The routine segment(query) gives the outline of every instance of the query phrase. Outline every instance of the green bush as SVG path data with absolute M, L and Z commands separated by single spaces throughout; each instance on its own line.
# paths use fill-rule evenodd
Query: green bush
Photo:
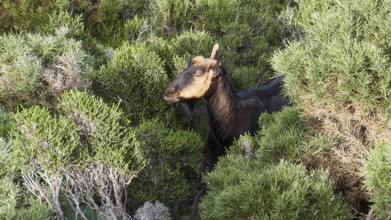
M 143 167 L 145 162 L 133 131 L 128 121 L 118 105 L 109 106 L 99 99 L 85 92 L 70 91 L 63 94 L 56 109 L 58 113 L 57 117 L 52 115 L 47 108 L 37 106 L 20 111 L 13 116 L 18 123 L 13 133 L 13 143 L 15 147 L 24 183 L 29 190 L 40 199 L 50 204 L 59 218 L 65 217 L 60 202 L 60 195 L 65 195 L 73 207 L 77 215 L 81 217 L 85 215 L 82 205 L 88 205 L 103 218 L 126 218 L 127 214 L 124 208 L 124 198 L 125 188 Z
M 214 43 L 212 36 L 206 32 L 202 31 L 193 31 L 189 30 L 191 31 L 186 31 L 170 39 L 158 38 L 152 38 L 148 45 L 153 51 L 157 53 L 160 58 L 164 61 L 166 72 L 170 80 L 174 78 L 187 67 L 189 60 L 194 57 L 201 55 L 205 57 L 209 57 Z
M 175 55 L 189 59 L 199 55 L 209 58 L 214 45 L 214 41 L 211 35 L 204 31 L 194 32 L 196 31 L 186 31 L 172 39 L 171 43 L 175 49 Z
M 303 120 L 300 117 L 300 112 L 296 108 L 288 107 L 272 115 L 266 113 L 262 114 L 259 120 L 259 123 L 261 128 L 260 132 L 256 137 L 256 142 L 258 143 L 259 149 L 257 155 L 262 161 L 278 162 L 281 158 L 293 160 L 302 157 L 309 153 L 310 149 L 307 149 L 308 145 L 305 144 L 310 138 L 306 132 L 306 127 Z
M 83 37 L 84 35 L 85 37 L 85 30 L 83 20 L 81 15 L 75 15 L 65 10 L 61 10 L 57 11 L 57 10 L 53 12 L 49 15 L 49 17 L 48 22 L 44 22 L 40 28 L 40 32 L 48 34 L 55 34 L 56 29 L 58 29 L 62 27 L 66 27 L 69 29 L 67 35 L 74 38 L 78 39 Z
M 196 11 L 195 5 L 194 1 L 186 0 L 181 1 L 169 0 L 150 0 L 148 7 L 148 14 L 150 18 L 152 25 L 160 36 L 168 36 L 173 35 L 187 29 L 192 26 L 191 22 L 193 21 Z
M 8 35 L 0 36 L 0 65 L 2 66 L 0 74 L 0 102 L 6 109 L 13 110 L 19 105 L 26 106 L 30 106 L 34 104 L 39 104 L 43 105 L 55 102 L 57 98 L 64 90 L 77 89 L 83 90 L 90 86 L 89 78 L 92 78 L 92 73 L 93 63 L 92 59 L 82 48 L 81 42 L 67 36 L 68 30 L 65 26 L 56 30 L 56 35 L 28 34 L 24 36 L 20 35 Z
M 361 0 L 357 1 L 349 0 L 340 4 L 334 1 L 328 0 L 316 1 L 300 1 L 298 8 L 293 15 L 293 23 L 305 33 L 305 37 L 298 41 L 291 42 L 287 48 L 276 53 L 272 60 L 274 69 L 284 76 L 287 93 L 298 103 L 304 103 L 303 101 L 313 100 L 316 106 L 323 106 L 327 104 L 354 103 L 355 107 L 364 106 L 367 111 L 374 112 L 380 112 L 390 115 L 391 103 L 390 97 L 391 73 L 390 55 L 391 47 L 386 43 L 391 33 L 391 28 L 385 23 L 391 23 L 389 3 L 388 1 L 367 1 Z
M 54 219 L 53 213 L 51 209 L 45 205 L 40 204 L 35 200 L 31 198 L 31 195 L 19 184 L 20 175 L 17 168 L 18 166 L 18 159 L 15 154 L 12 143 L 0 137 L 0 219 Z
M 10 35 L 0 36 L 0 61 L 2 68 L 1 67 L 0 84 L 0 102 L 5 105 L 13 105 L 8 103 L 12 103 L 13 99 L 19 96 L 19 99 L 26 100 L 30 94 L 34 91 L 37 81 L 39 75 L 42 70 L 41 62 L 38 56 L 33 53 L 33 49 L 27 45 L 25 41 L 22 37 Z
M 168 83 L 168 78 L 164 68 L 163 61 L 155 52 L 151 50 L 144 44 L 133 44 L 125 43 L 119 48 L 114 50 L 112 59 L 105 65 L 101 67 L 98 76 L 98 80 L 101 84 L 103 89 L 103 96 L 107 99 L 121 104 L 132 119 L 132 121 L 137 123 L 142 118 L 160 117 L 162 120 L 167 121 L 172 117 L 172 107 L 165 102 L 162 97 L 165 89 Z
M 35 198 L 34 199 L 30 199 L 27 203 L 26 207 L 19 209 L 16 210 L 16 214 L 14 217 L 15 220 L 37 219 L 40 219 L 53 220 L 57 219 L 54 214 L 52 209 L 45 204 L 43 204 L 39 201 L 36 201 Z
M 19 191 L 19 187 L 13 183 L 13 179 L 15 174 L 15 162 L 13 157 L 10 143 L 6 141 L 0 137 L 0 202 L 0 219 L 12 219 L 15 215 Z
M 177 205 L 189 195 L 192 185 L 190 175 L 198 175 L 199 172 L 204 145 L 199 135 L 193 132 L 181 130 L 175 131 L 165 127 L 163 123 L 155 119 L 150 121 L 146 121 L 140 124 L 136 130 L 137 138 L 141 143 L 141 147 L 144 157 L 150 159 L 145 168 L 142 170 L 129 187 L 129 192 L 134 200 L 133 209 L 137 208 L 147 201 L 154 201 L 158 200 L 172 208 Z
M 313 136 L 308 133 L 307 121 L 301 117 L 301 113 L 296 107 L 286 107 L 279 112 L 277 112 L 272 114 L 264 113 L 260 116 L 259 121 L 260 131 L 253 136 L 246 134 L 241 136 L 229 149 L 228 154 L 231 155 L 242 155 L 262 161 L 266 163 L 277 163 L 281 160 L 293 162 L 301 161 L 305 163 L 310 161 L 315 155 L 315 157 L 325 149 L 333 146 L 332 141 L 324 136 L 317 134 Z
M 2 15 L 0 19 L 0 27 L 1 25 L 0 33 L 5 33 L 13 31 L 20 32 L 30 32 L 37 30 L 39 26 L 46 22 L 51 11 L 55 8 L 54 2 L 49 0 L 41 0 L 35 1 L 25 0 L 16 2 L 7 0 L 2 3 L 0 7 L 0 11 Z
M 9 33 L 13 32 L 20 33 L 38 32 L 45 33 L 52 33 L 54 28 L 58 28 L 58 25 L 67 26 L 72 29 L 72 33 L 78 36 L 93 36 L 100 42 L 106 45 L 119 46 L 125 37 L 122 29 L 126 20 L 131 18 L 137 13 L 142 13 L 143 9 L 147 4 L 143 1 L 126 1 L 106 0 L 97 2 L 93 2 L 84 0 L 61 0 L 53 1 L 41 0 L 37 1 L 23 0 L 16 2 L 6 0 L 0 7 L 0 11 L 3 15 L 0 19 L 0 33 Z M 86 33 L 79 32 L 85 26 Z
M 221 159 L 214 171 L 210 173 L 205 177 L 205 181 L 209 189 L 208 194 L 203 197 L 200 206 L 201 215 L 202 219 L 352 219 L 352 215 L 342 201 L 341 196 L 335 196 L 327 172 L 321 170 L 308 173 L 303 165 L 296 165 L 283 161 L 276 165 L 265 165 L 263 161 L 259 160 L 252 160 L 246 157 L 235 155 L 231 155 Z
M 8 137 L 9 133 L 11 129 L 11 117 L 8 112 L 7 113 L 1 105 L 0 107 L 0 138 L 4 138 Z
M 0 209 L 0 218 L 5 219 L 13 219 L 16 214 L 17 210 L 16 210 L 18 194 L 20 189 L 13 183 L 12 179 L 5 177 L 7 178 L 0 178 L 0 202 L 1 200 Z
M 152 38 L 153 38 L 153 33 L 151 25 L 149 23 L 149 19 L 144 17 L 140 17 L 136 15 L 134 18 L 127 20 L 124 26 L 124 33 L 128 38 L 125 40 L 129 40 L 133 42 L 133 43 L 137 43 L 144 42 Z
M 391 164 L 389 159 L 391 155 L 391 143 L 384 143 L 376 146 L 370 153 L 368 157 L 365 169 L 366 177 L 365 185 L 369 189 L 370 195 L 370 201 L 373 202 L 372 209 L 373 207 L 374 212 L 384 219 L 391 217 L 391 178 L 390 174 L 391 170 Z
M 391 22 L 390 11 L 390 1 L 376 1 L 354 0 L 339 1 L 327 0 L 310 0 L 306 1 L 298 1 L 298 7 L 293 10 L 287 10 L 283 15 L 286 19 L 288 29 L 300 34 L 293 37 L 286 48 L 275 53 L 272 59 L 272 66 L 279 74 L 284 76 L 285 91 L 304 113 L 308 117 L 319 121 L 313 128 L 335 140 L 336 144 L 317 158 L 316 163 L 321 166 L 330 168 L 330 174 L 336 181 L 337 190 L 342 191 L 352 208 L 366 214 L 368 193 L 364 186 L 364 176 L 362 169 L 366 157 L 371 149 L 380 142 L 387 142 L 391 140 L 389 124 L 391 104 L 391 48 L 389 42 L 391 27 L 387 24 Z
M 81 12 L 83 16 L 84 24 L 89 34 L 95 38 L 101 43 L 108 46 L 116 48 L 122 45 L 123 40 L 129 40 L 129 36 L 125 35 L 128 32 L 124 32 L 124 28 L 126 23 L 128 19 L 132 19 L 136 14 L 141 14 L 146 6 L 147 2 L 143 1 L 111 0 L 101 0 L 103 1 L 96 2 L 84 1 L 85 5 L 80 6 L 80 4 L 74 4 L 77 8 L 79 5 L 79 12 Z
M 209 58 L 214 45 L 214 41 L 212 37 L 209 33 L 203 31 L 199 32 L 190 31 L 186 31 L 172 39 L 170 42 L 174 50 L 174 54 L 172 57 L 172 68 L 170 72 L 170 79 L 172 79 L 180 73 L 187 67 L 188 63 L 193 57 L 198 56 L 204 56 L 205 58 Z
M 333 194 L 333 187 L 327 172 L 320 170 L 307 171 L 303 164 L 309 163 L 310 167 L 313 157 L 315 157 L 327 147 L 333 146 L 330 140 L 320 135 L 311 136 L 308 132 L 307 123 L 301 118 L 299 109 L 292 107 L 286 107 L 281 111 L 273 114 L 263 113 L 259 119 L 260 130 L 255 136 L 243 135 L 230 147 L 225 158 L 220 159 L 215 170 L 206 176 L 205 180 L 209 190 L 200 206 L 202 219 L 224 219 L 228 218 L 251 219 L 348 219 L 352 217 L 340 197 Z M 299 162 L 303 163 L 299 165 L 292 165 Z

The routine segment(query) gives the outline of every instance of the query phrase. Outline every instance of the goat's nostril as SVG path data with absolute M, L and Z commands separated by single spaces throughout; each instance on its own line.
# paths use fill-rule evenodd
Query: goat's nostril
M 167 89 L 166 88 L 165 95 L 167 96 L 171 95 L 176 92 L 177 92 L 177 88 L 176 87 L 172 87 Z

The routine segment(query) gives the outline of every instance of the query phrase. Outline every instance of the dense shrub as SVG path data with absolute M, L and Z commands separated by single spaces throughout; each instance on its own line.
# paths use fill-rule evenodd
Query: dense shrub
M 391 217 L 391 184 L 390 186 L 391 178 L 390 174 L 391 172 L 391 164 L 389 159 L 391 155 L 391 143 L 383 143 L 375 147 L 370 153 L 368 157 L 367 162 L 365 169 L 366 177 L 365 176 L 366 181 L 365 184 L 370 191 L 370 200 L 374 203 L 372 207 L 375 213 L 379 215 L 381 218 L 386 219 Z
M 1 105 L 0 108 L 0 138 L 4 138 L 8 136 L 11 129 L 11 117 L 8 112 L 5 111 Z
M 102 86 L 103 90 L 103 96 L 116 102 L 120 102 L 124 109 L 136 123 L 144 117 L 149 118 L 156 116 L 168 121 L 172 108 L 161 98 L 168 83 L 167 75 L 163 67 L 163 61 L 155 52 L 151 50 L 144 44 L 135 44 L 125 43 L 119 48 L 114 50 L 112 59 L 105 65 L 100 68 L 98 79 Z
M 261 159 L 265 161 L 277 161 L 282 158 L 289 159 L 287 158 L 292 158 L 304 157 L 306 150 L 303 149 L 304 143 L 309 138 L 305 130 L 305 126 L 303 122 L 300 118 L 299 111 L 295 108 L 284 108 L 281 112 L 276 113 L 272 116 L 265 113 L 260 117 L 259 122 L 261 129 L 260 135 L 256 138 L 260 148 L 258 154 Z
M 14 117 L 18 124 L 14 133 L 13 142 L 17 151 L 25 185 L 34 195 L 52 205 L 59 218 L 65 218 L 60 202 L 60 193 L 64 194 L 71 203 L 77 214 L 84 218 L 85 214 L 80 206 L 86 204 L 105 218 L 130 218 L 124 207 L 124 198 L 125 188 L 142 167 L 144 163 L 134 131 L 129 127 L 129 121 L 124 117 L 124 113 L 115 105 L 111 106 L 85 92 L 68 92 L 63 94 L 57 108 L 59 113 L 58 118 L 52 115 L 47 108 L 33 107 L 16 113 Z
M 122 28 L 127 19 L 132 18 L 137 13 L 142 13 L 143 9 L 147 4 L 143 1 L 125 1 L 107 0 L 94 2 L 83 0 L 63 0 L 53 1 L 41 0 L 37 1 L 23 0 L 18 2 L 10 1 L 3 2 L 0 7 L 0 11 L 3 15 L 0 19 L 0 33 L 15 32 L 19 33 L 38 32 L 50 33 L 57 24 L 68 25 L 73 29 L 81 28 L 80 24 L 86 27 L 87 34 L 78 32 L 79 36 L 85 37 L 91 34 L 102 43 L 108 45 L 119 46 L 125 37 Z
M 390 140 L 391 127 L 387 126 L 391 112 L 391 102 L 390 98 L 391 84 L 391 48 L 388 42 L 391 31 L 390 25 L 384 25 L 391 22 L 390 11 L 390 1 L 378 1 L 350 0 L 339 2 L 328 0 L 314 1 L 298 1 L 298 7 L 292 11 L 287 11 L 284 15 L 287 19 L 288 28 L 303 33 L 290 42 L 288 47 L 276 53 L 272 59 L 273 68 L 285 77 L 285 90 L 303 111 L 304 114 L 319 121 L 312 129 L 317 129 L 324 134 L 336 140 L 337 145 L 332 149 L 326 150 L 316 163 L 324 167 L 329 167 L 331 176 L 336 180 L 336 185 L 345 194 L 345 198 L 355 210 L 368 211 L 367 202 L 368 196 L 363 187 L 363 179 L 362 166 L 369 151 L 377 143 Z
M 0 79 L 0 101 L 6 109 L 14 110 L 16 106 L 20 105 L 29 106 L 33 104 L 44 104 L 54 102 L 63 91 L 73 89 L 84 89 L 89 87 L 90 83 L 88 77 L 92 77 L 92 67 L 93 63 L 91 58 L 82 48 L 81 42 L 67 37 L 68 30 L 65 26 L 57 30 L 55 35 L 28 34 L 24 36 L 19 35 L 5 35 L 0 37 L 0 65 L 2 65 Z
M 260 159 L 264 161 L 277 162 L 281 159 L 293 161 L 300 160 L 304 162 L 310 161 L 312 157 L 313 157 L 324 149 L 333 146 L 332 140 L 329 139 L 324 136 L 317 134 L 313 136 L 309 134 L 307 121 L 301 117 L 300 112 L 296 107 L 286 107 L 280 112 L 278 112 L 273 114 L 263 113 L 259 119 L 259 123 L 261 128 L 259 133 L 255 137 L 256 145 L 258 149 L 256 155 Z
M 209 190 L 201 204 L 202 217 L 206 219 L 224 219 L 230 216 L 242 219 L 252 218 L 257 219 L 311 219 L 315 218 L 326 219 L 332 218 L 347 219 L 351 217 L 339 196 L 335 198 L 333 191 L 333 186 L 327 172 L 321 169 L 314 169 L 313 159 L 319 156 L 323 150 L 333 146 L 333 142 L 323 136 L 310 134 L 307 130 L 308 123 L 300 115 L 300 111 L 293 107 L 286 107 L 280 112 L 272 114 L 264 113 L 259 120 L 260 130 L 255 136 L 243 135 L 229 148 L 226 158 L 220 160 L 216 169 L 205 178 Z M 324 201 L 334 201 L 331 203 L 327 202 L 329 206 L 324 206 Z M 292 165 L 299 162 L 303 165 Z M 312 170 L 307 172 L 304 170 Z
M 12 219 L 15 215 L 19 190 L 20 190 L 18 186 L 13 183 L 13 180 L 15 172 L 15 163 L 13 160 L 12 152 L 10 143 L 6 141 L 0 137 L 0 202 L 0 218 L 5 219 Z
M 18 165 L 18 161 L 15 157 L 14 151 L 11 143 L 5 140 L 0 137 L 0 219 L 32 219 L 30 218 L 39 219 L 55 219 L 52 210 L 46 205 L 41 203 L 34 198 L 18 183 L 19 178 L 19 174 L 17 169 Z
M 196 13 L 194 1 L 186 0 L 181 1 L 169 0 L 150 0 L 148 7 L 148 13 L 151 18 L 151 22 L 153 26 L 160 35 L 165 36 L 169 36 L 179 32 L 184 29 L 187 29 L 192 26 L 192 22 Z
M 47 21 L 49 16 L 51 12 L 55 7 L 54 1 L 47 0 L 29 1 L 26 0 L 18 2 L 12 1 L 8 1 L 2 2 L 0 7 L 0 11 L 2 15 L 0 19 L 0 27 L 1 25 L 0 33 L 15 31 L 19 32 L 23 31 L 28 32 L 36 30 L 39 26 Z
M 259 160 L 252 160 L 246 157 L 235 155 L 230 155 L 225 158 L 221 159 L 214 171 L 204 178 L 210 191 L 203 198 L 200 205 L 201 215 L 202 219 L 301 219 L 352 219 L 352 216 L 347 208 L 342 202 L 341 197 L 333 194 L 331 183 L 326 172 L 321 170 L 308 173 L 303 165 L 296 165 L 283 161 L 276 165 L 265 165 L 263 161 Z
M 25 206 L 25 208 L 20 209 L 16 209 L 16 214 L 14 217 L 15 220 L 36 219 L 42 219 L 53 220 L 57 219 L 54 214 L 52 209 L 45 204 L 43 204 L 39 201 L 36 200 L 36 198 L 31 198 Z
M 391 28 L 384 23 L 390 22 L 388 1 L 347 1 L 342 4 L 338 4 L 333 1 L 325 0 L 321 1 L 305 1 L 300 3 L 294 19 L 305 33 L 305 37 L 301 41 L 291 42 L 290 46 L 276 54 L 273 58 L 273 66 L 278 72 L 286 76 L 286 87 L 289 94 L 300 104 L 304 98 L 314 100 L 318 106 L 328 103 L 336 103 L 347 102 L 356 103 L 366 107 L 366 110 L 383 112 L 388 115 L 391 103 L 389 97 L 391 76 L 390 53 L 390 46 L 386 42 L 391 32 Z
M 193 132 L 181 130 L 176 131 L 165 127 L 163 123 L 157 120 L 142 122 L 136 130 L 136 136 L 141 143 L 141 147 L 144 157 L 149 159 L 148 163 L 131 184 L 129 187 L 129 192 L 134 200 L 133 208 L 137 208 L 147 201 L 153 201 L 158 200 L 172 208 L 180 202 L 184 200 L 189 196 L 192 185 L 191 181 L 198 175 L 200 167 L 204 145 L 199 135 Z
M 135 15 L 143 15 L 143 12 L 147 6 L 148 1 L 144 1 L 136 0 L 138 1 L 116 0 L 105 0 L 96 2 L 84 1 L 80 4 L 71 4 L 79 10 L 77 12 L 83 15 L 84 24 L 90 35 L 97 39 L 100 42 L 105 45 L 113 47 L 118 47 L 122 45 L 123 40 L 131 40 L 124 30 L 124 26 L 128 20 L 134 18 Z
M 237 154 L 246 156 L 250 158 L 256 158 L 266 163 L 277 163 L 281 160 L 295 162 L 302 161 L 304 164 L 311 163 L 313 158 L 319 155 L 323 150 L 331 147 L 334 143 L 326 137 L 318 134 L 311 135 L 308 131 L 308 121 L 302 118 L 298 109 L 294 107 L 286 107 L 279 112 L 271 114 L 263 113 L 259 119 L 260 130 L 253 136 L 246 134 L 241 136 L 229 149 L 228 154 Z

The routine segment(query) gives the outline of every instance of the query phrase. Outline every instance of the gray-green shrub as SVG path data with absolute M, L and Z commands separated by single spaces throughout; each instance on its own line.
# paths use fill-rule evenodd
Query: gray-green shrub
M 356 106 L 364 106 L 369 111 L 379 111 L 389 116 L 391 103 L 390 96 L 391 69 L 390 58 L 391 47 L 386 43 L 391 33 L 391 27 L 383 24 L 391 23 L 389 1 L 367 1 L 361 0 L 357 1 L 349 0 L 340 4 L 334 1 L 328 0 L 316 1 L 301 1 L 299 7 L 294 12 L 292 22 L 305 32 L 305 37 L 298 41 L 292 41 L 287 48 L 276 53 L 272 59 L 273 67 L 280 74 L 285 76 L 285 82 L 287 93 L 299 104 L 306 100 L 313 100 L 315 105 L 321 107 L 327 104 L 352 103 Z
M 279 112 L 271 114 L 267 113 L 263 113 L 260 117 L 258 122 L 260 127 L 259 131 L 253 136 L 246 134 L 241 136 L 229 149 L 228 154 L 237 154 L 247 156 L 250 158 L 255 158 L 266 163 L 277 163 L 281 160 L 284 160 L 292 162 L 301 161 L 305 163 L 311 160 L 315 156 L 321 153 L 323 150 L 333 146 L 332 141 L 324 136 L 317 134 L 313 136 L 309 134 L 308 129 L 307 121 L 301 117 L 301 111 L 294 107 L 286 107 Z
M 313 128 L 335 140 L 337 144 L 333 148 L 318 156 L 316 162 L 319 166 L 330 167 L 331 175 L 336 181 L 337 190 L 343 191 L 346 200 L 355 209 L 366 213 L 368 193 L 365 189 L 362 168 L 369 151 L 378 143 L 391 141 L 391 129 L 388 125 L 391 114 L 391 48 L 389 42 L 391 31 L 390 25 L 384 25 L 391 23 L 389 0 L 377 1 L 353 0 L 340 1 L 326 0 L 309 0 L 307 1 L 298 1 L 298 6 L 294 10 L 286 11 L 284 15 L 287 19 L 288 29 L 296 30 L 302 34 L 292 39 L 286 48 L 275 53 L 272 59 L 273 68 L 285 78 L 285 89 L 292 99 L 303 111 L 305 115 L 320 122 Z
M 45 204 L 41 204 L 19 183 L 20 175 L 18 169 L 18 158 L 17 158 L 11 142 L 0 137 L 0 219 L 55 219 L 53 211 Z
M 0 218 L 5 219 L 11 219 L 15 216 L 16 212 L 17 203 L 20 187 L 12 182 L 15 176 L 16 166 L 12 153 L 11 144 L 4 139 L 0 137 L 0 202 Z
M 153 51 L 144 44 L 131 44 L 126 42 L 120 47 L 113 51 L 113 57 L 107 64 L 101 67 L 97 77 L 102 87 L 102 95 L 107 99 L 119 103 L 132 119 L 136 123 L 143 118 L 159 117 L 166 121 L 172 116 L 172 107 L 161 98 L 168 83 L 168 78 L 164 69 L 163 60 Z
M 370 195 L 370 201 L 373 202 L 372 208 L 376 214 L 378 214 L 381 218 L 386 219 L 391 217 L 391 184 L 390 186 L 391 178 L 390 174 L 391 172 L 391 164 L 389 159 L 391 156 L 391 143 L 383 143 L 376 146 L 370 153 L 367 159 L 365 169 L 366 177 L 365 186 L 369 189 Z
M 38 198 L 51 204 L 58 218 L 65 218 L 60 202 L 60 194 L 64 194 L 71 203 L 77 214 L 81 217 L 86 216 L 81 205 L 87 205 L 105 218 L 129 218 L 124 206 L 124 198 L 125 188 L 143 167 L 145 160 L 141 154 L 138 142 L 128 120 L 118 105 L 108 105 L 99 98 L 94 97 L 86 92 L 79 92 L 71 91 L 63 94 L 57 108 L 58 115 L 54 116 L 48 109 L 36 106 L 18 112 L 13 116 L 18 123 L 13 133 L 13 143 L 19 159 L 19 165 L 25 185 Z
M 264 161 L 277 162 L 281 159 L 288 159 L 293 160 L 302 157 L 309 153 L 310 149 L 306 149 L 305 142 L 308 142 L 310 138 L 306 131 L 305 123 L 300 117 L 300 113 L 297 108 L 287 107 L 280 112 L 271 115 L 267 113 L 262 114 L 259 119 L 260 128 L 260 132 L 255 138 L 259 148 L 257 152 L 257 156 Z
M 1 105 L 0 108 L 0 138 L 4 138 L 8 137 L 12 125 L 11 124 L 12 119 L 9 113 L 5 111 L 3 107 Z
M 352 215 L 340 197 L 333 194 L 333 190 L 327 172 L 323 170 L 308 172 L 303 165 L 296 165 L 282 160 L 278 165 L 266 165 L 262 160 L 254 160 L 238 155 L 230 155 L 221 159 L 214 171 L 208 174 L 205 178 L 209 191 L 203 198 L 200 205 L 201 215 L 202 219 L 326 219 L 352 219 Z
M 129 187 L 129 192 L 132 198 L 134 198 L 132 206 L 133 209 L 137 208 L 147 201 L 152 201 L 159 200 L 171 208 L 179 204 L 180 200 L 185 200 L 189 195 L 192 184 L 189 175 L 199 175 L 202 156 L 203 154 L 204 144 L 199 135 L 194 132 L 182 130 L 175 130 L 167 128 L 161 121 L 155 119 L 143 122 L 136 128 L 136 136 L 139 141 L 144 157 L 150 159 L 145 167 L 134 180 Z
M 39 104 L 43 105 L 53 103 L 62 92 L 66 90 L 76 89 L 83 90 L 89 87 L 91 83 L 93 63 L 92 59 L 82 48 L 81 42 L 67 36 L 69 29 L 66 27 L 57 28 L 55 35 L 28 34 L 24 35 L 8 35 L 0 36 L 0 65 L 2 66 L 0 77 L 0 102 L 6 109 L 15 110 L 16 106 L 30 106 L 34 104 Z

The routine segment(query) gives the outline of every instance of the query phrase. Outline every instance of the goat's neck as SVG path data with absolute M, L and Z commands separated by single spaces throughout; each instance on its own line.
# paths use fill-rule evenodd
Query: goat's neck
M 226 76 L 222 76 L 218 81 L 216 86 L 215 91 L 212 95 L 206 102 L 208 113 L 211 120 L 216 120 L 220 122 L 228 121 L 230 118 L 234 117 L 235 113 L 235 109 L 239 107 L 239 97 L 235 93 L 234 89 L 228 78 Z

